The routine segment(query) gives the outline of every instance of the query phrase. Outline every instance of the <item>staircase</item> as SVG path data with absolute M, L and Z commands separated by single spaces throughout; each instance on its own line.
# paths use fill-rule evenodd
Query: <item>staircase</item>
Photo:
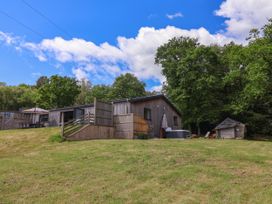
M 67 122 L 66 123 L 62 122 L 62 137 L 66 140 L 76 140 L 93 139 L 112 138 L 114 134 L 113 121 L 113 108 L 112 103 L 100 102 L 95 99 L 94 100 L 94 113 L 92 113 L 84 114 L 77 118 Z M 62 121 L 64 121 L 64 115 L 62 115 Z
M 62 137 L 65 138 L 69 137 L 69 136 L 85 127 L 86 126 L 91 124 L 94 125 L 95 123 L 95 118 L 94 114 L 85 114 L 81 116 L 81 117 L 67 122 L 62 125 Z

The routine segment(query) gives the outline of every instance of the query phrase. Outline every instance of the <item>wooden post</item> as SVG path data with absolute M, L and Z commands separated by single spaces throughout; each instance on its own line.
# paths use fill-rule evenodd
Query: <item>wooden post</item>
M 112 101 L 111 106 L 112 106 L 111 111 L 112 109 L 111 116 L 112 124 L 111 124 L 113 128 L 114 124 L 114 104 Z
M 97 100 L 95 96 L 94 101 L 94 125 L 96 125 L 96 112 L 97 106 L 96 108 L 97 104 Z
M 61 112 L 61 125 L 62 123 L 61 134 L 63 138 L 64 136 L 64 114 L 65 113 Z

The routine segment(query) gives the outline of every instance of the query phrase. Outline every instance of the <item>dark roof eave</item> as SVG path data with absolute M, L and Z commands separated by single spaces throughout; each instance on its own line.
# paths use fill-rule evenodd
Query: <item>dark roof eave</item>
M 162 94 L 158 95 L 150 96 L 139 97 L 130 99 L 124 99 L 113 101 L 113 103 L 119 103 L 126 102 L 135 103 L 149 101 L 151 100 L 160 99 L 160 98 L 164 100 L 176 111 L 179 116 L 181 116 L 181 115 L 180 111 L 176 108 L 166 96 Z
M 93 104 L 88 104 L 86 105 L 71 106 L 67 107 L 53 109 L 49 110 L 49 112 L 60 111 L 73 109 L 78 108 L 83 108 L 92 107 L 95 105 Z

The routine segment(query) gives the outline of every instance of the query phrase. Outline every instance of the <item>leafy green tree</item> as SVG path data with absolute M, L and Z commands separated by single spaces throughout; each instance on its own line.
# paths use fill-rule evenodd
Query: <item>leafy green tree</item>
M 80 88 L 77 81 L 73 78 L 54 75 L 49 78 L 48 82 L 41 87 L 39 89 L 39 105 L 44 108 L 48 109 L 53 108 L 58 108 L 72 105 L 74 104 L 77 97 L 80 92 Z
M 200 124 L 206 121 L 215 122 L 220 115 L 220 112 L 223 106 L 221 90 L 222 90 L 222 86 L 221 79 L 224 73 L 221 68 L 220 59 L 217 53 L 218 49 L 217 47 L 212 47 L 200 46 L 197 41 L 198 40 L 182 37 L 178 39 L 176 38 L 171 40 L 166 44 L 159 48 L 156 57 L 156 63 L 162 64 L 162 73 L 166 76 L 167 82 L 166 90 L 168 95 L 177 105 L 180 109 L 183 115 L 185 125 L 188 125 L 192 123 L 197 125 L 198 129 L 198 134 L 200 134 Z
M 91 98 L 91 89 L 92 87 L 90 81 L 85 80 L 81 80 L 80 85 L 80 92 L 76 99 L 76 102 L 74 102 L 78 105 L 88 104 L 93 102 Z
M 114 100 L 112 93 L 112 88 L 111 86 L 103 85 L 96 85 L 92 87 L 89 97 L 89 101 L 90 99 L 93 103 L 94 98 L 95 98 L 100 101 L 109 102 L 113 100 Z
M 36 82 L 36 87 L 39 88 L 48 83 L 49 80 L 47 76 L 43 76 L 39 77 L 39 78 Z
M 112 86 L 112 98 L 118 99 L 125 98 L 131 98 L 135 97 L 144 96 L 146 95 L 145 87 L 145 83 L 144 83 L 140 81 L 133 75 L 129 73 L 127 73 L 116 78 Z
M 6 83 L 4 82 L 0 82 L 0 87 L 6 86 Z
M 21 108 L 28 108 L 33 107 L 37 104 L 37 100 L 38 96 L 37 90 L 35 87 L 26 85 L 21 85 L 17 86 L 0 86 L 0 110 L 5 111 L 9 110 L 13 111 L 17 111 Z

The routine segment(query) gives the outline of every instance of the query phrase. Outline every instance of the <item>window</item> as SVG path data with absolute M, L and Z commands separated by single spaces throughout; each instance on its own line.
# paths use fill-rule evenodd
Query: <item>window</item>
M 151 109 L 147 108 L 144 108 L 144 119 L 147 120 L 151 121 Z
M 174 122 L 174 126 L 178 126 L 178 117 L 176 116 L 173 117 Z

